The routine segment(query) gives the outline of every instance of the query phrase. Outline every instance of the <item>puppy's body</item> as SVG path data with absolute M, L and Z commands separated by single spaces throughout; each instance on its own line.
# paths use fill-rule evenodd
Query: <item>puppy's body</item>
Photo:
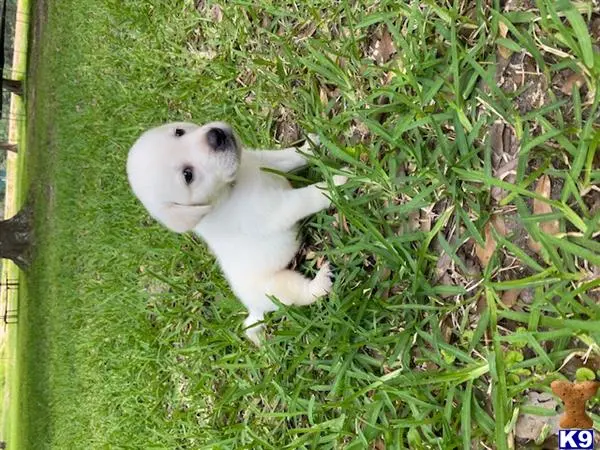
M 294 190 L 285 178 L 260 169 L 269 168 L 281 171 L 289 171 L 306 165 L 306 158 L 296 148 L 268 151 L 242 150 L 232 130 L 226 124 L 214 123 L 200 127 L 192 124 L 176 123 L 153 129 L 143 135 L 133 147 L 128 158 L 128 174 L 133 190 L 154 217 L 168 227 L 177 232 L 192 230 L 201 236 L 215 256 L 234 293 L 249 311 L 246 322 L 248 338 L 258 344 L 260 327 L 252 325 L 262 320 L 265 313 L 277 309 L 269 296 L 275 296 L 284 304 L 306 305 L 327 294 L 331 288 L 329 266 L 325 262 L 313 280 L 286 268 L 299 248 L 296 225 L 299 220 L 328 207 L 330 202 L 321 183 Z M 336 176 L 333 184 L 345 183 L 345 177 Z M 215 132 L 223 139 L 216 139 Z
M 299 248 L 295 223 L 280 227 L 268 218 L 276 217 L 286 199 L 284 193 L 292 188 L 284 178 L 260 170 L 260 162 L 252 151 L 243 151 L 240 168 L 235 183 L 227 197 L 213 208 L 194 229 L 205 241 L 217 259 L 221 268 L 233 291 L 252 314 L 258 315 L 275 309 L 274 305 L 265 295 L 266 287 L 273 274 L 284 270 Z

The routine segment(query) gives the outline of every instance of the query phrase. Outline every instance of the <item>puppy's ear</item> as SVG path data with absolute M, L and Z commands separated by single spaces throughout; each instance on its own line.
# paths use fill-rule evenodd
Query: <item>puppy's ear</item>
M 191 206 L 175 204 L 171 203 L 162 207 L 157 218 L 161 223 L 171 230 L 179 233 L 183 233 L 192 230 L 211 209 L 211 205 L 193 205 Z

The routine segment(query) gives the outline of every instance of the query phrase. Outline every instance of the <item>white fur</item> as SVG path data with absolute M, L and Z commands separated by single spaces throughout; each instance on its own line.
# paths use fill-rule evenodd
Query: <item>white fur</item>
M 296 224 L 299 220 L 331 206 L 324 182 L 293 190 L 285 178 L 260 169 L 268 168 L 286 172 L 306 165 L 306 159 L 296 147 L 279 150 L 242 150 L 238 139 L 227 124 L 215 122 L 202 126 L 186 123 L 172 123 L 145 132 L 130 150 L 127 165 L 128 178 L 134 192 L 153 217 L 175 232 L 193 231 L 201 236 L 215 256 L 232 290 L 247 309 L 249 314 L 245 322 L 247 336 L 258 345 L 260 341 L 260 327 L 254 324 L 263 320 L 265 313 L 276 309 L 276 304 L 268 297 L 273 296 L 286 305 L 307 305 L 328 294 L 332 285 L 328 263 L 324 263 L 312 281 L 297 272 L 285 269 L 299 249 Z M 217 151 L 209 145 L 207 133 L 214 128 L 232 131 L 232 138 L 226 150 Z M 184 168 L 194 171 L 194 181 L 187 186 L 182 172 Z M 333 180 L 335 185 L 346 183 L 346 177 L 336 175 Z M 185 134 L 179 137 L 175 135 L 175 129 L 184 130 Z M 300 151 L 308 153 L 308 145 Z

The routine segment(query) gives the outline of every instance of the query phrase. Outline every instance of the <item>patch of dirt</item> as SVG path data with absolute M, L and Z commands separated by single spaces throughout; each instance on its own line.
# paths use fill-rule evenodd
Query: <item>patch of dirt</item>
M 283 106 L 280 106 L 275 115 L 275 139 L 283 146 L 289 146 L 294 143 L 299 141 L 301 136 L 301 129 L 296 121 L 292 111 Z
M 352 119 L 349 129 L 345 137 L 349 145 L 365 144 L 370 142 L 371 137 L 371 133 L 369 129 L 363 122 L 358 119 Z
M 516 105 L 520 113 L 524 114 L 533 110 L 541 108 L 548 101 L 547 84 L 547 79 L 545 75 L 539 68 L 532 57 L 525 52 L 512 54 L 507 60 L 500 56 L 498 63 L 496 76 L 498 85 L 502 90 L 508 94 L 515 94 L 513 101 Z
M 583 198 L 584 201 L 589 210 L 591 215 L 594 215 L 600 211 L 600 189 L 596 188 L 591 188 Z
M 495 122 L 489 132 L 490 136 L 492 152 L 492 168 L 494 177 L 508 183 L 513 183 L 516 178 L 516 172 L 520 147 L 520 143 L 517 138 L 514 128 L 505 122 L 500 120 Z M 496 202 L 500 202 L 506 195 L 505 191 L 499 187 L 494 186 L 491 191 L 491 195 Z
M 581 87 L 585 86 L 585 78 L 579 73 L 573 71 L 569 69 L 566 69 L 559 72 L 554 76 L 552 81 L 552 85 L 554 89 L 561 92 L 562 94 L 570 96 L 572 93 L 574 87 L 579 90 Z
M 209 18 L 216 23 L 220 23 L 223 19 L 223 8 L 218 4 L 212 4 L 209 8 L 205 0 L 195 0 L 194 5 L 195 9 L 203 16 Z
M 37 64 L 41 57 L 41 44 L 43 35 L 43 31 L 47 23 L 48 7 L 46 0 L 35 0 L 31 9 L 29 36 L 27 53 L 28 57 L 27 66 L 27 79 L 35 78 L 35 73 L 37 69 Z M 27 83 L 27 101 L 32 104 L 35 102 L 35 83 Z
M 339 114 L 343 109 L 343 98 L 340 89 L 337 87 L 333 87 L 326 85 L 321 85 L 319 89 L 319 97 L 322 104 L 326 111 L 327 117 L 331 118 Z
M 594 41 L 593 45 L 598 46 L 600 42 L 600 15 L 596 15 L 594 19 L 590 22 L 589 28 L 590 34 L 594 39 L 592 40 Z
M 501 0 L 501 5 L 506 12 L 517 11 L 526 11 L 532 9 L 536 7 L 535 1 L 531 0 L 507 0 L 503 2 Z
M 534 441 L 540 437 L 544 433 L 549 433 L 546 435 L 553 435 L 558 432 L 560 415 L 557 412 L 558 403 L 552 394 L 541 392 L 531 391 L 527 393 L 524 406 L 528 406 L 547 409 L 557 414 L 550 416 L 544 416 L 529 414 L 520 414 L 515 427 L 515 436 L 520 443 L 525 444 L 530 441 Z

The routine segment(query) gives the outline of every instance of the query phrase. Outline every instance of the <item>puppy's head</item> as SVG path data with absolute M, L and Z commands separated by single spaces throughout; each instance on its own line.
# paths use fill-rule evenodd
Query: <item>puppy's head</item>
M 137 140 L 129 152 L 127 164 L 127 174 L 132 190 L 153 217 L 171 230 L 181 233 L 193 229 L 219 199 L 228 193 L 229 187 L 235 179 L 240 162 L 241 148 L 237 136 L 228 124 L 221 122 L 213 122 L 202 126 L 181 122 L 168 124 L 148 130 Z

